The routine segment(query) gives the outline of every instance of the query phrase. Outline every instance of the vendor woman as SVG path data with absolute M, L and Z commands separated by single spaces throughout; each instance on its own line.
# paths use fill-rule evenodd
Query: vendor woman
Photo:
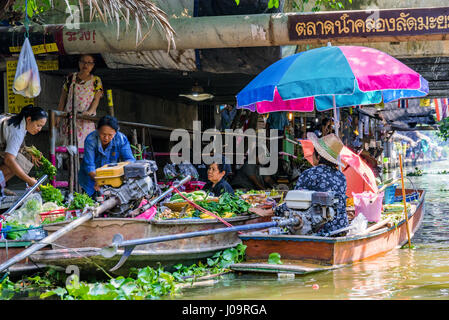
M 95 182 L 96 169 L 107 164 L 129 161 L 134 162 L 135 160 L 131 150 L 130 144 L 126 136 L 120 132 L 117 119 L 108 115 L 100 119 L 97 125 L 97 129 L 89 134 L 86 138 L 84 144 L 84 155 L 78 176 L 80 185 L 87 194 L 92 197 L 99 188 Z
M 318 230 L 317 235 L 324 236 L 330 232 L 344 228 L 349 225 L 346 209 L 346 193 L 347 183 L 345 175 L 339 171 L 337 165 L 342 165 L 339 159 L 339 155 L 344 145 L 338 137 L 334 134 L 329 134 L 319 139 L 314 133 L 309 132 L 306 137 L 312 142 L 314 147 L 313 160 L 313 167 L 304 171 L 300 176 L 294 189 L 299 190 L 303 189 L 321 192 L 334 192 L 338 201 L 337 204 L 337 211 L 335 217 L 330 221 L 326 223 Z M 281 211 L 288 210 L 284 204 L 276 208 L 278 215 L 283 215 Z
M 28 175 L 33 165 L 25 156 L 22 146 L 27 133 L 34 135 L 40 132 L 43 127 L 46 123 L 48 116 L 44 110 L 38 107 L 33 107 L 33 104 L 23 107 L 19 114 L 12 115 L 2 115 L 0 118 L 0 169 L 4 176 L 5 182 L 14 176 L 18 177 L 30 186 L 34 185 L 38 181 Z
M 217 163 L 218 161 L 209 165 L 207 171 L 208 181 L 202 190 L 213 194 L 213 196 L 218 197 L 222 195 L 223 193 L 227 193 L 234 194 L 234 190 L 230 185 L 225 179 L 226 174 L 228 173 L 228 169 L 229 165 L 225 164 L 225 161 L 220 161 L 223 163 Z

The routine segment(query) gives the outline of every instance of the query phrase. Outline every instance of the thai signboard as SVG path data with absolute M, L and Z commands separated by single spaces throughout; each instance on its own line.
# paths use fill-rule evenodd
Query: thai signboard
M 313 14 L 299 15 L 293 15 L 288 17 L 289 39 L 293 41 L 302 40 L 323 39 L 356 38 L 419 36 L 438 35 L 449 33 L 449 7 L 433 8 L 399 9 L 355 11 L 325 12 Z

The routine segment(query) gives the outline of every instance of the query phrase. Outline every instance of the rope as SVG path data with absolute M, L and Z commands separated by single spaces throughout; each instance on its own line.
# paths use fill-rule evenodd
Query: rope
M 169 188 L 171 188 L 184 199 L 184 200 L 195 208 L 199 210 L 204 213 L 205 213 L 214 217 L 229 227 L 233 227 L 232 226 L 231 224 L 220 217 L 205 209 L 191 201 L 183 195 L 180 192 L 176 187 L 172 186 Z
M 28 0 L 26 0 L 25 7 L 25 21 L 24 23 L 26 31 L 25 36 L 27 38 L 29 38 L 29 25 L 28 8 Z

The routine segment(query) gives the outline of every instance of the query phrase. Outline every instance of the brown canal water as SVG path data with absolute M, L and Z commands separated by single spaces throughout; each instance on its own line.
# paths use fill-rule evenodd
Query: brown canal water
M 437 174 L 438 171 L 449 170 L 449 161 L 434 163 L 421 167 L 425 174 L 419 177 L 407 177 L 406 186 L 411 188 L 413 183 L 416 188 L 427 190 L 423 223 L 412 239 L 413 249 L 396 249 L 380 256 L 339 269 L 302 276 L 289 280 L 279 280 L 275 277 L 270 277 L 250 275 L 233 275 L 207 286 L 184 289 L 181 295 L 175 297 L 175 299 L 201 299 L 208 300 L 221 299 L 226 300 L 249 299 L 261 299 L 274 300 L 293 299 L 297 300 L 308 299 L 334 300 L 349 299 L 379 299 L 410 300 L 414 299 L 427 300 L 449 300 L 449 174 Z M 414 168 L 408 168 L 406 172 L 414 171 Z

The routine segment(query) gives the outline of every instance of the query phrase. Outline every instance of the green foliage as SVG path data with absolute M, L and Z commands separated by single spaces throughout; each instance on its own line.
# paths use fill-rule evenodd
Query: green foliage
M 415 166 L 415 171 L 413 172 L 408 173 L 407 176 L 421 176 L 425 173 L 422 170 L 416 167 Z
M 268 260 L 268 263 L 271 264 L 282 264 L 281 257 L 279 253 L 270 253 Z
M 443 140 L 443 141 L 447 141 L 449 138 L 449 118 L 444 118 L 443 120 L 438 123 L 439 127 L 439 131 L 436 131 L 437 136 Z
M 344 9 L 344 5 L 343 5 L 342 1 L 334 0 L 316 0 L 312 1 L 306 0 L 293 0 L 292 4 L 293 8 L 297 9 L 300 11 L 304 11 L 305 5 L 309 3 L 313 3 L 312 12 L 316 12 L 321 10 L 321 6 L 323 6 L 327 8 L 335 10 L 339 10 Z M 277 8 L 279 8 L 279 0 L 269 0 L 268 5 L 268 9 Z M 240 0 L 235 0 L 236 4 L 238 5 L 240 4 Z M 352 3 L 352 0 L 348 0 L 349 3 Z
M 44 186 L 40 186 L 41 194 L 44 203 L 45 202 L 53 202 L 60 206 L 64 206 L 63 205 L 64 198 L 61 191 L 50 184 L 48 184 Z
M 62 300 L 132 300 L 157 299 L 163 296 L 173 296 L 177 291 L 176 285 L 204 275 L 210 274 L 221 273 L 231 264 L 243 261 L 245 255 L 246 245 L 239 244 L 237 247 L 228 249 L 217 253 L 207 261 L 207 265 L 202 264 L 200 261 L 198 265 L 185 266 L 180 263 L 174 267 L 176 271 L 172 273 L 165 271 L 160 267 L 156 269 L 149 267 L 138 269 L 133 269 L 128 277 L 119 276 L 103 283 L 92 283 L 80 282 L 76 275 L 72 278 L 69 285 L 62 287 L 57 287 L 46 291 L 39 296 L 43 299 L 56 295 Z M 42 281 L 39 277 L 38 281 Z
M 87 206 L 91 206 L 94 205 L 94 201 L 85 193 L 80 193 L 74 192 L 74 197 L 70 204 L 68 209 L 70 210 L 83 209 Z
M 51 1 L 49 0 L 28 0 L 28 4 L 27 13 L 28 17 L 31 18 L 36 15 L 38 15 L 42 13 L 51 9 L 52 8 Z M 26 8 L 25 3 L 26 5 L 26 0 L 16 0 L 13 6 L 13 9 L 16 10 L 25 12 Z

